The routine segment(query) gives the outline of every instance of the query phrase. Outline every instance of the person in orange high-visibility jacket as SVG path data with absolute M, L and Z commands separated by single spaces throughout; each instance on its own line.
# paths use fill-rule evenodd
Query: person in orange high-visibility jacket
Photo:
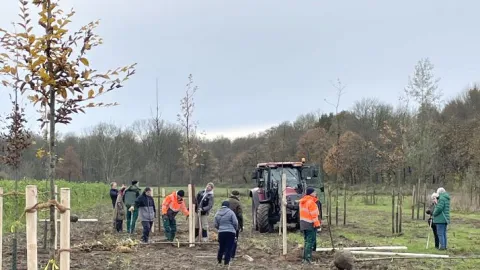
M 314 188 L 308 187 L 306 191 L 306 195 L 299 201 L 300 215 L 300 229 L 304 234 L 304 248 L 303 263 L 311 263 L 312 251 L 316 245 L 316 233 L 319 228 L 321 224 L 319 218 L 320 213 L 318 208 L 316 194 Z
M 183 198 L 185 194 L 183 190 L 178 191 L 173 193 L 167 196 L 164 200 L 162 204 L 162 217 L 165 235 L 168 241 L 172 241 L 174 240 L 177 229 L 175 217 L 179 211 L 182 211 L 184 215 L 188 218 L 189 212 L 185 205 Z

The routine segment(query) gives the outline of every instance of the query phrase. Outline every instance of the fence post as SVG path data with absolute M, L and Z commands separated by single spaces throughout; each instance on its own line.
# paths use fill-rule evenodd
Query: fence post
M 61 205 L 68 209 L 60 215 L 60 234 L 61 232 L 60 239 L 60 269 L 65 270 L 70 270 L 70 188 L 61 188 Z
M 195 238 L 195 225 L 194 221 L 195 215 L 195 211 L 192 198 L 194 198 L 192 185 L 190 183 L 188 186 L 188 191 L 189 203 L 188 201 L 189 207 L 189 212 L 190 212 L 188 221 L 189 227 L 189 237 L 190 247 L 192 247 L 194 246 Z
M 37 253 L 37 210 L 35 209 L 32 211 L 26 211 L 26 225 L 27 247 L 27 270 L 38 270 Z M 37 187 L 33 185 L 27 185 L 25 195 L 26 193 L 26 209 L 33 208 L 37 204 L 38 200 Z
M 151 233 L 154 233 L 155 221 L 155 220 L 154 218 L 152 224 L 151 229 Z M 151 193 L 153 201 L 154 199 L 154 190 L 155 189 L 151 188 Z
M 55 226 L 55 250 L 57 250 L 58 244 L 58 237 L 59 233 L 58 232 L 58 210 L 59 209 L 55 208 L 55 220 L 54 218 Z M 54 187 L 55 199 L 58 203 L 58 186 L 56 185 Z
M 287 201 L 286 198 L 286 184 L 287 178 L 285 173 L 283 173 L 282 176 L 282 225 L 282 231 L 283 235 L 282 239 L 283 251 L 283 255 L 287 255 L 287 225 L 286 206 Z

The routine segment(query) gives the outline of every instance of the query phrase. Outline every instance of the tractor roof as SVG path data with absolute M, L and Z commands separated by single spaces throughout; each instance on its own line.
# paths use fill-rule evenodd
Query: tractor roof
M 264 167 L 281 167 L 283 166 L 288 167 L 302 167 L 303 165 L 303 163 L 301 162 L 268 162 L 264 163 L 259 163 L 257 164 L 257 168 Z

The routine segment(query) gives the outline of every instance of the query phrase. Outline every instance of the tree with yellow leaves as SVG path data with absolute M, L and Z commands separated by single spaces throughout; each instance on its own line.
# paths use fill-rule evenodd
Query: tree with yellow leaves
M 20 0 L 20 16 L 23 20 L 15 25 L 20 26 L 20 32 L 16 30 L 12 32 L 0 28 L 0 48 L 4 50 L 0 54 L 0 75 L 4 75 L 8 79 L 1 81 L 4 86 L 18 89 L 22 94 L 26 94 L 33 104 L 47 110 L 47 117 L 39 119 L 41 126 L 49 124 L 49 172 L 51 199 L 54 199 L 54 182 L 56 161 L 55 146 L 55 127 L 56 123 L 67 124 L 72 120 L 71 114 L 83 112 L 85 108 L 117 105 L 114 103 L 106 104 L 92 102 L 97 97 L 118 88 L 135 73 L 135 64 L 100 73 L 90 67 L 89 59 L 85 56 L 91 49 L 102 44 L 102 39 L 94 33 L 95 28 L 99 25 L 98 21 L 89 23 L 75 32 L 69 32 L 68 25 L 75 14 L 73 10 L 66 14 L 59 7 L 60 0 Z M 50 238 L 51 258 L 54 259 L 55 224 L 51 221 Z M 50 210 L 50 220 L 54 220 L 54 206 Z M 38 11 L 39 17 L 34 19 L 30 14 Z M 48 267 L 53 268 L 53 264 Z

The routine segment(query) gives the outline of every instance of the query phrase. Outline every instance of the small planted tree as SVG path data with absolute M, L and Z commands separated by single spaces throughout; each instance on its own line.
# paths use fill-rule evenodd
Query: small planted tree
M 76 12 L 65 13 L 59 6 L 59 0 L 19 0 L 22 21 L 18 23 L 20 31 L 11 32 L 0 28 L 0 48 L 4 50 L 0 54 L 0 74 L 8 78 L 2 81 L 3 85 L 19 89 L 20 93 L 27 95 L 34 105 L 39 105 L 47 110 L 47 118 L 39 119 L 42 127 L 48 124 L 49 128 L 49 144 L 48 151 L 49 161 L 50 197 L 54 200 L 54 182 L 56 162 L 55 143 L 56 123 L 69 124 L 72 119 L 72 114 L 83 112 L 86 108 L 117 105 L 114 103 L 93 103 L 94 98 L 123 86 L 122 83 L 135 73 L 135 64 L 100 73 L 91 67 L 86 55 L 91 49 L 102 44 L 102 39 L 94 33 L 95 28 L 99 25 L 98 21 L 89 23 L 76 32 L 69 32 L 68 25 Z M 55 224 L 51 221 L 50 232 L 50 249 L 51 262 L 54 262 L 54 254 Z M 54 220 L 54 205 L 50 209 L 50 220 Z M 35 12 L 39 14 L 39 18 L 33 18 L 30 14 Z
M 14 196 L 15 203 L 14 204 L 14 210 L 15 220 L 19 219 L 18 184 L 19 178 L 18 171 L 22 158 L 22 152 L 32 144 L 32 137 L 30 132 L 25 129 L 26 120 L 25 117 L 24 109 L 19 107 L 18 100 L 17 91 L 15 88 L 15 97 L 12 102 L 13 106 L 12 112 L 5 118 L 8 123 L 6 129 L 7 132 L 0 134 L 0 140 L 4 142 L 4 146 L 2 148 L 2 154 L 0 157 L 0 161 L 10 167 L 14 172 L 14 187 L 15 191 Z M 14 234 L 14 238 L 12 244 L 12 265 L 13 269 L 17 269 L 17 230 L 18 224 L 16 223 L 12 226 Z
M 193 120 L 193 114 L 195 105 L 193 97 L 199 87 L 193 85 L 193 76 L 190 74 L 188 78 L 190 80 L 186 86 L 185 95 L 181 100 L 181 113 L 177 115 L 179 123 L 183 130 L 182 145 L 179 149 L 182 155 L 182 162 L 185 169 L 187 169 L 189 182 L 191 184 L 193 184 L 193 178 L 192 180 L 193 172 L 197 165 L 197 159 L 200 153 L 200 147 L 198 138 L 196 133 L 197 127 L 197 122 Z

